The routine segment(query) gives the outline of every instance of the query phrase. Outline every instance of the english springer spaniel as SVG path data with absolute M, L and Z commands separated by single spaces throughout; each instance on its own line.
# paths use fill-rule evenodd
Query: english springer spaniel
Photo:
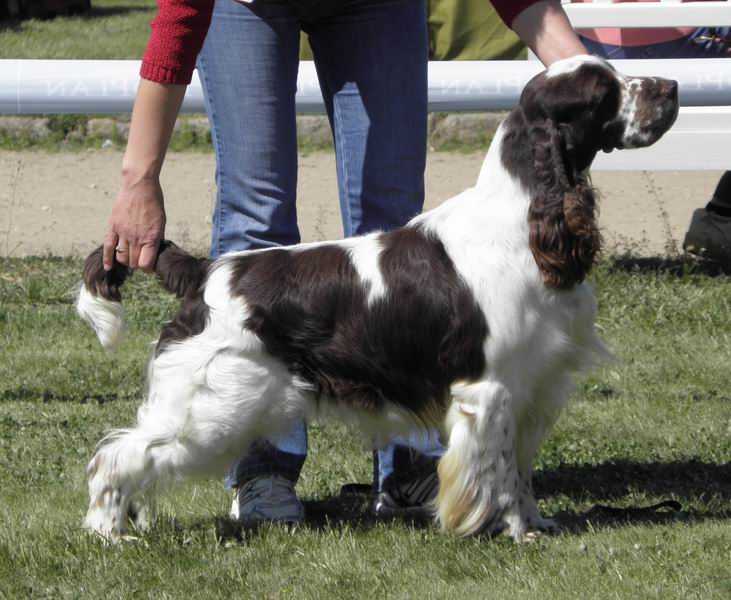
M 574 374 L 589 367 L 607 352 L 595 332 L 595 299 L 586 279 L 600 247 L 594 195 L 587 171 L 597 151 L 652 145 L 672 124 L 678 112 L 677 82 L 651 77 L 625 77 L 602 59 L 583 55 L 558 62 L 529 81 L 517 105 L 497 131 L 475 186 L 397 229 L 344 240 L 228 254 L 214 261 L 193 258 L 169 242 L 162 243 L 156 269 L 163 286 L 183 299 L 179 314 L 163 328 L 149 366 L 147 395 L 133 428 L 112 431 L 102 440 L 87 468 L 90 502 L 84 526 L 112 539 L 120 537 L 160 484 L 196 474 L 216 475 L 256 439 L 288 428 L 295 421 L 332 412 L 358 426 L 377 444 L 418 427 L 438 426 L 448 448 L 438 467 L 440 486 L 434 513 L 441 526 L 460 535 L 505 531 L 517 541 L 529 539 L 553 524 L 540 516 L 531 486 L 533 457 L 568 398 Z M 120 265 L 105 273 L 99 248 L 87 258 L 77 309 L 107 348 L 118 342 L 123 325 L 119 289 L 129 271 Z

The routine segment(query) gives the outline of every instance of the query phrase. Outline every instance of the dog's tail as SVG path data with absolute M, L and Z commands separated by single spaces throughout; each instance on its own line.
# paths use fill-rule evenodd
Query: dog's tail
M 88 256 L 85 263 L 83 278 L 76 304 L 77 311 L 81 318 L 93 328 L 102 345 L 109 350 L 113 350 L 121 341 L 124 329 L 123 311 L 120 289 L 126 279 L 133 271 L 129 268 L 116 262 L 111 270 L 105 271 L 103 267 L 103 248 L 99 247 Z M 193 257 L 169 241 L 163 241 L 160 245 L 155 266 L 155 271 L 162 286 L 168 291 L 181 298 L 198 288 L 203 281 L 211 261 Z

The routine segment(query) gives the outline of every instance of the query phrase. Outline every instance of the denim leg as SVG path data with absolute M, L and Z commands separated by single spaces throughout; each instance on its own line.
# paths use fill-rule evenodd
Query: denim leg
M 373 4 L 352 2 L 348 12 L 304 26 L 309 35 L 319 79 L 334 135 L 340 201 L 345 235 L 349 236 L 399 227 L 423 209 L 426 147 L 427 36 L 425 4 L 423 0 L 401 0 Z
M 340 14 L 304 26 L 309 35 L 320 83 L 334 135 L 340 200 L 345 236 L 364 234 L 376 230 L 389 230 L 403 225 L 422 210 L 424 198 L 424 173 L 426 156 L 427 92 L 427 65 L 428 51 L 425 4 L 423 0 L 398 0 L 393 2 L 374 4 L 351 2 Z M 428 435 L 416 433 L 398 442 L 428 455 L 440 455 L 444 452 L 434 431 Z M 376 485 L 393 471 L 394 444 L 378 452 Z
M 284 4 L 255 4 L 256 10 L 231 0 L 217 0 L 208 34 L 197 63 L 211 126 L 217 162 L 216 177 L 218 192 L 213 221 L 211 255 L 215 257 L 226 252 L 296 243 L 300 241 L 296 213 L 297 157 L 295 107 L 294 101 L 297 77 L 300 25 Z
M 438 458 L 444 453 L 444 449 L 440 442 L 438 432 L 434 430 L 413 431 L 408 437 L 397 437 L 387 446 L 374 452 L 374 485 L 377 492 L 383 491 L 383 485 L 387 478 L 393 475 L 396 481 L 407 480 L 424 475 L 422 465 L 432 463 L 419 457 Z M 399 461 L 396 460 L 396 455 L 400 453 L 403 458 Z
M 300 24 L 297 19 L 285 5 L 263 3 L 252 8 L 230 0 L 217 0 L 210 28 L 197 65 L 211 126 L 216 159 L 217 202 L 213 217 L 211 254 L 214 258 L 225 252 L 297 243 L 300 239 L 296 216 L 297 152 L 294 96 L 298 69 Z M 307 454 L 307 436 L 304 422 L 299 422 L 291 432 L 254 443 L 247 454 L 233 465 L 226 479 L 228 486 L 235 486 L 254 476 L 277 473 L 296 482 Z

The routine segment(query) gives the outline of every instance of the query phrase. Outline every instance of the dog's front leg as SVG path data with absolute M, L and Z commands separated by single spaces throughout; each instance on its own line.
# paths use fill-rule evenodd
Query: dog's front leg
M 541 415 L 536 416 L 532 415 L 519 423 L 517 439 L 517 460 L 519 479 L 519 495 L 517 509 L 513 514 L 506 518 L 510 528 L 509 533 L 514 539 L 528 541 L 536 537 L 539 532 L 557 530 L 557 524 L 551 519 L 542 517 L 539 511 L 532 484 L 534 459 L 541 442 L 554 419 Z
M 552 373 L 551 382 L 544 385 L 538 385 L 534 397 L 528 404 L 518 424 L 517 439 L 517 462 L 519 477 L 519 489 L 518 514 L 512 517 L 511 535 L 528 539 L 534 538 L 537 532 L 546 531 L 555 531 L 558 527 L 555 521 L 543 517 L 539 512 L 532 485 L 533 465 L 537 453 L 543 440 L 554 424 L 569 395 L 573 385 L 569 377 Z
M 530 541 L 536 538 L 541 532 L 555 530 L 557 526 L 553 520 L 542 517 L 539 511 L 532 484 L 533 472 L 533 463 L 535 455 L 547 429 L 547 424 L 543 415 L 531 415 L 519 422 L 517 437 L 517 464 L 519 480 L 518 501 L 511 512 L 505 516 L 508 527 L 508 533 L 517 541 Z
M 513 530 L 509 518 L 517 511 L 519 495 L 519 480 L 516 451 L 516 427 L 512 396 L 507 387 L 498 381 L 486 381 L 473 384 L 456 386 L 453 390 L 453 401 L 447 416 L 446 429 L 449 435 L 449 447 L 439 464 L 440 489 L 437 501 L 437 517 L 443 528 L 462 536 L 479 532 L 498 533 L 506 524 Z

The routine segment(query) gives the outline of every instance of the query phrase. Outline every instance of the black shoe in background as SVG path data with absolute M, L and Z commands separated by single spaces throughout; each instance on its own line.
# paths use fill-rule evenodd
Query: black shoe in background
M 718 263 L 725 269 L 731 269 L 731 216 L 725 216 L 711 211 L 706 208 L 701 208 L 694 211 L 691 222 L 683 243 L 683 249 L 689 253 Z
M 394 472 L 383 483 L 381 491 L 377 493 L 373 503 L 373 512 L 377 518 L 404 518 L 422 520 L 431 519 L 433 515 L 433 502 L 437 497 L 439 483 L 436 469 L 439 458 L 425 456 L 404 446 L 397 446 L 394 451 Z

